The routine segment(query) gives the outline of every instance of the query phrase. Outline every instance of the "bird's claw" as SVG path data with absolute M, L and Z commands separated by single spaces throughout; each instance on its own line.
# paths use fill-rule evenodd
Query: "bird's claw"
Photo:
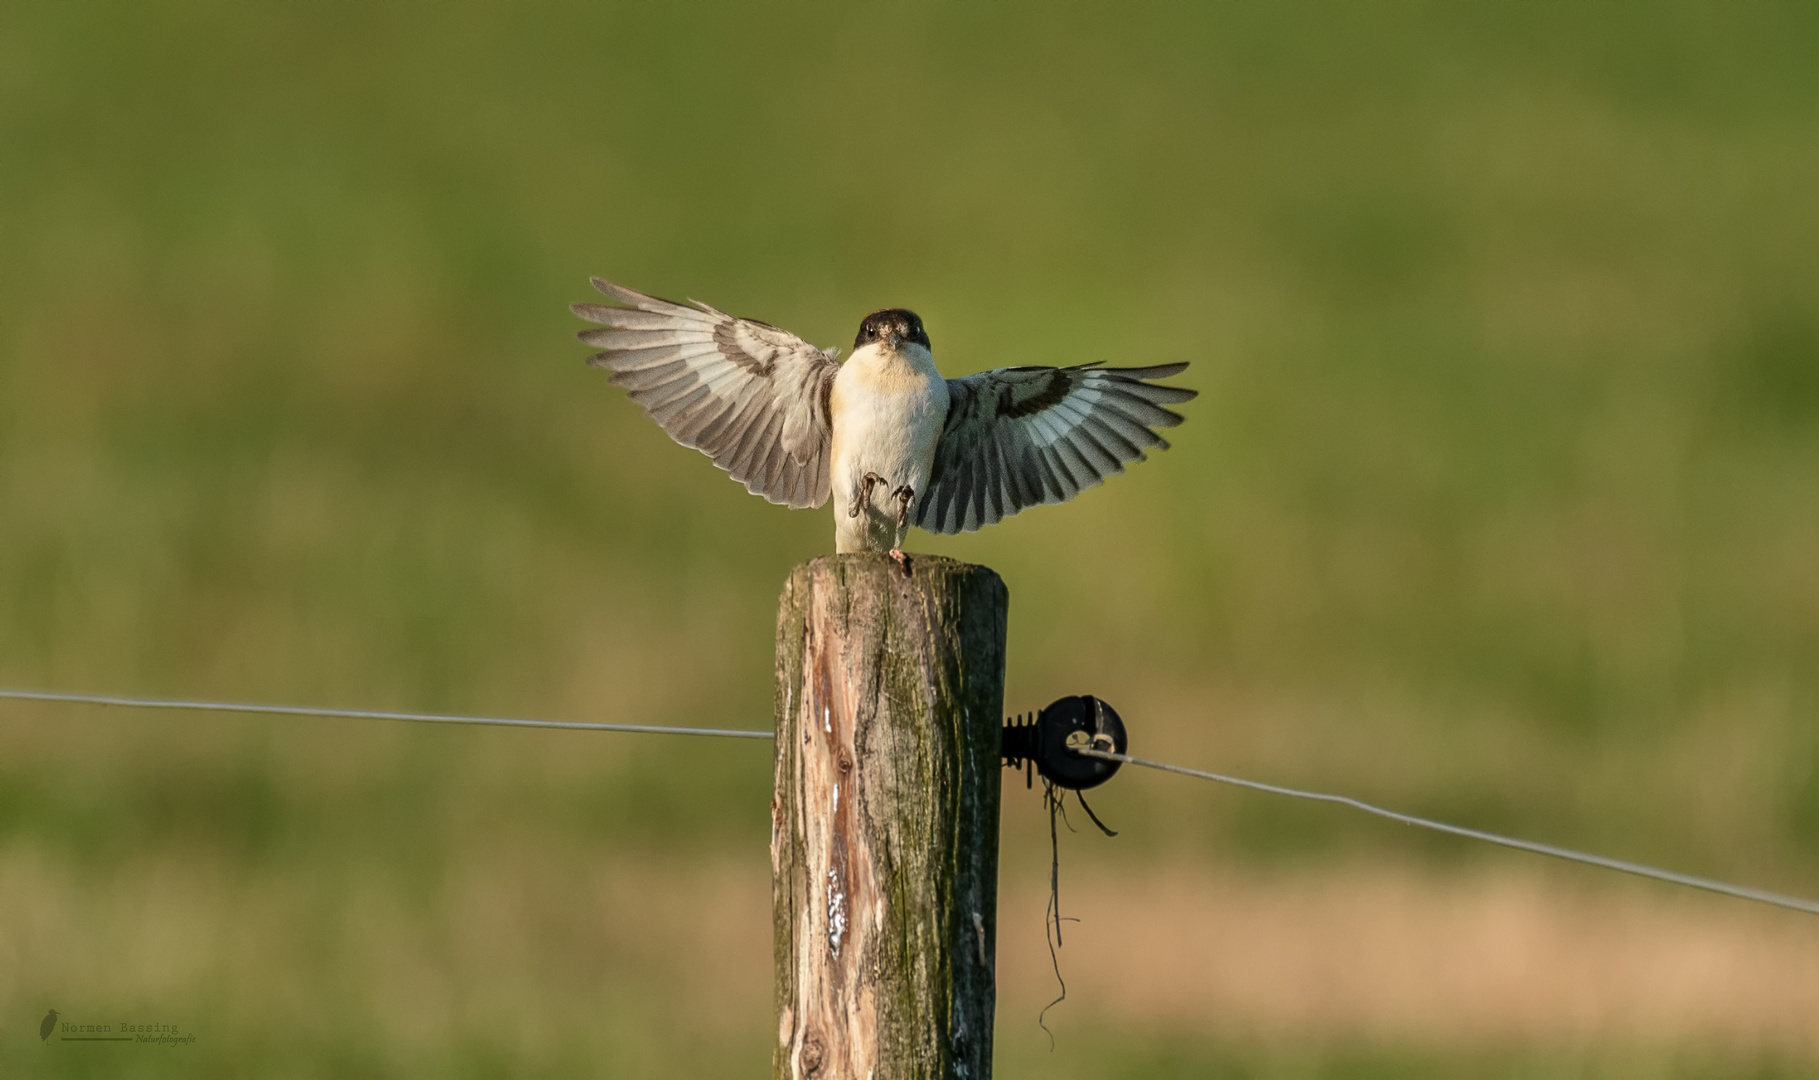
M 911 575 L 910 559 L 906 552 L 893 548 L 888 554 L 902 569 L 905 576 L 907 577 Z
M 862 479 L 859 492 L 849 508 L 848 518 L 856 518 L 864 507 L 870 502 L 872 487 L 886 482 L 884 478 L 875 473 L 869 472 Z
M 893 492 L 899 503 L 899 508 L 896 521 L 896 527 L 900 530 L 906 526 L 910 507 L 914 497 L 914 491 L 907 484 Z

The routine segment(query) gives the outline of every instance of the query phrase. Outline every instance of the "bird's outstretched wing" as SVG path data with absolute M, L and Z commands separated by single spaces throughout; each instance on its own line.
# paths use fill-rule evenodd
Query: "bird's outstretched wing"
M 702 451 L 750 492 L 791 508 L 819 507 L 829 498 L 829 394 L 837 368 L 837 350 L 821 350 L 774 326 L 728 315 L 695 301 L 691 307 L 652 297 L 596 277 L 591 282 L 599 292 L 630 307 L 578 303 L 570 309 L 579 317 L 606 327 L 577 333 L 580 340 L 603 350 L 588 362 L 611 371 L 611 382 L 621 386 L 676 442 Z
M 927 490 L 916 509 L 914 524 L 937 534 L 972 531 L 1034 505 L 1061 502 L 1123 470 L 1125 463 L 1143 459 L 1146 447 L 1169 445 L 1152 428 L 1178 426 L 1184 417 L 1161 406 L 1192 400 L 1197 391 L 1146 382 L 1180 374 L 1186 362 L 1141 368 L 1067 367 L 1011 367 L 947 381 L 951 401 Z

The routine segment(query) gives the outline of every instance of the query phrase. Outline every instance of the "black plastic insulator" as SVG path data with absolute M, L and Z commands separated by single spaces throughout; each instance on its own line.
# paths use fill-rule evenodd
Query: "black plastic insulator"
M 1089 694 L 1060 698 L 1033 717 L 1020 716 L 1005 723 L 1002 740 L 1002 754 L 1006 767 L 1021 768 L 1033 763 L 1034 769 L 1057 786 L 1079 791 L 1101 785 L 1119 770 L 1121 763 L 1075 753 L 1075 748 L 1089 748 L 1121 754 L 1127 753 L 1127 736 L 1122 720 L 1112 707 Z

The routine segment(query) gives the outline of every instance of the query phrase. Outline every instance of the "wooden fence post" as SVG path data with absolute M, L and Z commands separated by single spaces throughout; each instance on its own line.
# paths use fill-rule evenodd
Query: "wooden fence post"
M 993 1038 L 995 929 L 1004 657 L 1008 595 L 1001 579 L 989 569 L 931 555 L 911 555 L 909 574 L 884 554 L 824 556 L 794 568 L 780 600 L 777 651 L 775 785 L 772 832 L 775 980 L 779 1025 L 773 1059 L 773 1080 L 990 1080 Z

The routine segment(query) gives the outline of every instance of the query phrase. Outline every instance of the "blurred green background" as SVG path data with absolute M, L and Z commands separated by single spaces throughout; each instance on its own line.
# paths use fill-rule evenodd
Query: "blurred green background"
M 915 307 L 948 375 L 1008 364 L 1192 361 L 1181 382 L 1203 390 L 1169 451 L 1064 508 L 1039 508 L 978 535 L 910 542 L 997 568 L 1013 594 L 1008 709 L 1091 690 L 1122 708 L 1141 752 L 1790 892 L 1819 891 L 1819 10 L 1805 4 L 524 5 L 69 2 L 0 5 L 0 686 L 674 724 L 768 727 L 774 599 L 790 565 L 831 548 L 829 514 L 769 507 L 669 440 L 583 361 L 567 308 L 595 273 L 844 344 L 869 309 Z M 0 719 L 0 1073 L 24 1076 L 763 1076 L 769 1066 L 767 752 L 761 745 L 5 705 Z M 1411 1024 L 1257 1024 L 1218 1010 L 1149 1025 L 1091 1008 L 1092 952 L 1062 952 L 1073 995 L 1037 1030 L 1047 959 L 1005 972 L 1001 1076 L 1794 1076 L 1819 1072 L 1819 1046 L 1793 1035 L 1633 1038 L 1598 1025 L 1473 1039 Z M 1064 883 L 1114 882 L 1164 872 L 1261 882 L 1345 881 L 1389 867 L 1431 891 L 1501 873 L 1523 857 L 1146 774 L 1119 778 L 1094 805 L 1123 835 L 1063 837 Z M 1021 787 L 1007 791 L 1004 937 L 1039 941 L 1047 826 Z M 199 1039 L 181 1050 L 40 1045 L 35 1024 L 49 1006 L 76 1020 L 176 1022 Z M 1656 891 L 1520 864 L 1557 894 L 1665 904 Z M 1815 956 L 1807 923 L 1699 901 L 1700 926 L 1742 918 Z M 1087 904 L 1083 927 L 1142 917 Z

